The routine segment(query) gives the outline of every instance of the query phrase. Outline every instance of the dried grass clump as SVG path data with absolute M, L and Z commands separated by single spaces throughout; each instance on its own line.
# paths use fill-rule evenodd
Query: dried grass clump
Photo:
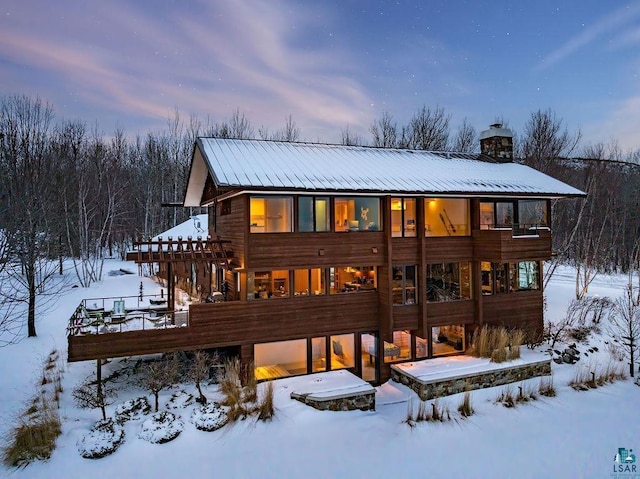
M 471 395 L 468 390 L 464 395 L 462 401 L 458 407 L 458 411 L 464 418 L 472 416 L 475 412 L 471 404 Z
M 43 365 L 42 375 L 38 377 L 38 392 L 29 403 L 28 407 L 17 420 L 16 424 L 12 430 L 8 432 L 2 451 L 2 460 L 8 467 L 23 467 L 36 460 L 45 460 L 49 458 L 55 448 L 56 439 L 61 433 L 61 422 L 58 410 L 60 400 L 62 369 L 58 352 L 54 349 L 49 354 Z
M 261 400 L 257 406 L 258 414 L 258 418 L 263 421 L 269 421 L 273 418 L 275 414 L 274 399 L 274 385 L 272 381 L 270 381 L 263 387 L 263 394 Z
M 61 421 L 57 409 L 49 407 L 45 407 L 37 414 L 35 419 L 26 420 L 21 418 L 18 425 L 10 432 L 10 443 L 3 451 L 3 462 L 7 465 L 13 467 L 23 467 L 36 460 L 45 460 L 50 458 L 55 446 L 56 439 L 61 433 Z
M 513 360 L 521 358 L 520 349 L 521 346 L 524 342 L 525 338 L 525 334 L 522 330 L 514 329 L 509 332 L 509 351 L 507 356 L 507 360 Z
M 523 343 L 525 339 L 525 335 L 523 331 L 516 329 L 508 331 L 503 327 L 491 327 L 484 325 L 479 329 L 477 329 L 473 337 L 472 342 L 471 354 L 476 357 L 490 358 L 492 362 L 500 363 L 506 361 L 520 358 L 520 347 Z
M 553 383 L 553 377 L 549 377 L 547 378 L 542 378 L 539 383 L 538 388 L 538 393 L 543 396 L 548 397 L 556 397 L 556 391 L 555 387 Z
M 502 404 L 506 407 L 510 408 L 515 407 L 516 403 L 516 398 L 513 393 L 511 386 L 506 386 L 501 392 L 496 399 L 496 403 Z

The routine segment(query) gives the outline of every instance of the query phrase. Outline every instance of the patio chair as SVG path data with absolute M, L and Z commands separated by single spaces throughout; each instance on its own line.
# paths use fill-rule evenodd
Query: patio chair
M 113 309 L 111 315 L 111 322 L 113 323 L 122 322 L 126 319 L 126 315 L 125 304 L 124 300 L 115 300 L 114 302 Z

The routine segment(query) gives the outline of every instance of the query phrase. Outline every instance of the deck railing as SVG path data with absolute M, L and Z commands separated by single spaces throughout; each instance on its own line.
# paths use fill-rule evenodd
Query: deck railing
M 178 311 L 168 310 L 166 298 L 162 295 L 117 296 L 100 298 L 90 298 L 82 300 L 69 320 L 67 331 L 68 336 L 91 334 L 99 334 L 150 329 L 154 330 L 168 328 L 185 327 L 189 326 L 189 315 L 188 310 Z

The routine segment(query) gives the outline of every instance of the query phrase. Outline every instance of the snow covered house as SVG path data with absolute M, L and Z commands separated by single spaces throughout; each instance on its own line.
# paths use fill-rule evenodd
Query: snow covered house
M 194 149 L 184 206 L 206 206 L 209 210 L 209 234 L 224 239 L 232 253 L 217 282 L 227 285 L 227 302 L 191 304 L 187 328 L 146 332 L 159 335 L 132 352 L 131 339 L 118 346 L 112 337 L 105 349 L 70 340 L 69 359 L 78 360 L 168 350 L 231 347 L 246 365 L 252 362 L 260 379 L 346 368 L 373 384 L 390 378 L 390 364 L 464 353 L 476 326 L 495 323 L 524 329 L 531 339 L 541 334 L 543 319 L 542 266 L 551 256 L 551 198 L 582 196 L 582 192 L 529 167 L 512 162 L 512 140 L 510 131 L 496 125 L 481 134 L 482 154 L 470 154 L 253 140 L 198 138 Z

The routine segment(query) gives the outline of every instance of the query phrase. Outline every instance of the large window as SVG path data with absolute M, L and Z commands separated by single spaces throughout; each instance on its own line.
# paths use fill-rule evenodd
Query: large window
M 465 350 L 465 330 L 464 325 L 447 325 L 447 326 L 432 327 L 432 344 L 433 356 L 444 355 L 454 353 L 458 353 Z
M 416 237 L 416 199 L 412 198 L 391 198 L 391 217 L 392 237 Z
M 331 336 L 331 369 L 334 370 L 336 369 L 351 368 L 355 366 L 355 338 L 353 333 L 345 334 Z
M 289 270 L 277 270 L 273 271 L 267 271 L 251 272 L 247 273 L 247 300 L 259 299 L 282 298 L 289 297 L 290 293 L 289 274 Z
M 323 232 L 330 231 L 330 222 L 329 197 L 314 197 L 300 196 L 298 199 L 298 231 L 305 232 Z
M 392 272 L 393 278 L 392 288 L 393 304 L 396 305 L 410 305 L 416 303 L 416 284 L 417 286 L 416 276 L 417 266 L 413 265 L 407 266 L 393 266 Z
M 548 220 L 548 204 L 546 200 L 518 200 L 518 221 L 520 229 L 525 230 L 525 231 L 535 229 L 538 227 L 546 227 L 549 225 Z
M 330 294 L 345 293 L 349 293 L 374 290 L 376 289 L 376 280 L 375 267 L 335 267 L 329 268 L 329 278 Z
M 284 341 L 259 344 L 254 345 L 254 353 L 255 375 L 258 380 L 270 379 L 307 373 L 307 339 L 300 339 L 298 340 Z
M 253 196 L 250 199 L 250 229 L 251 233 L 292 232 L 292 209 L 293 201 L 292 197 L 282 196 L 267 196 L 263 197 Z
M 549 225 L 548 214 L 548 202 L 545 200 L 532 200 L 523 199 L 519 200 L 485 201 L 480 202 L 480 229 L 504 228 L 513 229 L 515 234 L 526 234 L 531 232 L 540 227 L 546 227 Z
M 534 290 L 540 289 L 540 270 L 538 261 L 524 261 L 516 263 L 497 263 L 481 262 L 482 284 L 482 294 L 485 295 L 511 293 L 519 291 Z
M 447 198 L 427 198 L 425 201 L 425 236 L 468 236 L 470 233 L 469 220 L 469 200 L 465 199 Z
M 471 292 L 471 267 L 469 262 L 462 262 L 458 263 L 442 263 L 428 264 L 426 270 L 426 297 L 428 302 L 435 302 L 470 299 L 472 297 Z
M 381 229 L 380 199 L 376 197 L 338 197 L 334 199 L 335 231 L 339 232 L 356 231 L 377 231 Z
M 294 296 L 322 295 L 326 294 L 325 279 L 325 269 L 321 268 L 315 268 L 311 269 L 294 270 L 294 285 L 293 292 Z
M 384 341 L 384 362 L 387 363 L 403 360 L 411 359 L 411 334 L 407 331 L 393 331 L 393 342 L 391 343 Z

